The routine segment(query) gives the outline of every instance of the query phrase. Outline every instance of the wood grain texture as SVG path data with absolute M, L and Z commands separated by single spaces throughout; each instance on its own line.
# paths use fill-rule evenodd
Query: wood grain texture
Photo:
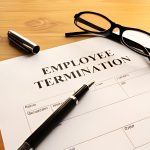
M 7 31 L 11 29 L 23 35 L 33 41 L 39 44 L 42 50 L 81 40 L 85 39 L 85 37 L 67 38 L 63 37 L 65 32 L 74 31 L 79 31 L 79 29 L 74 25 L 73 21 L 73 17 L 75 13 L 86 10 L 99 12 L 105 15 L 115 22 L 116 22 L 125 26 L 136 27 L 150 32 L 150 16 L 149 18 L 150 10 L 150 0 L 75 0 L 77 1 L 69 0 L 24 0 L 1 0 L 0 3 L 0 61 L 19 56 L 23 55 L 25 54 L 10 45 L 7 38 Z M 0 136 L 0 150 L 4 150 L 1 138 Z

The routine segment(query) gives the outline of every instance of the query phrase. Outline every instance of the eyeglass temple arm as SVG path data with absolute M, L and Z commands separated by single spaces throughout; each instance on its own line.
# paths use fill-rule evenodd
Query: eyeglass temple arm
M 81 35 L 91 35 L 91 32 L 85 31 L 80 31 L 78 32 L 69 32 L 65 33 L 65 37 L 71 37 Z M 120 43 L 120 37 L 116 34 L 112 33 L 112 35 L 107 36 L 107 38 L 119 43 Z M 129 41 L 134 42 L 128 39 L 125 40 L 128 40 L 129 43 Z M 93 33 L 93 35 L 94 35 L 94 34 Z M 136 42 L 135 43 L 136 45 Z

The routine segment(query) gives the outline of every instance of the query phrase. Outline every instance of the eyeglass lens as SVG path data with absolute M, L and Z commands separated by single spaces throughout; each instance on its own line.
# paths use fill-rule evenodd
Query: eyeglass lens
M 143 52 L 144 51 L 140 51 L 146 49 L 150 49 L 150 37 L 149 35 L 142 32 L 141 32 L 134 30 L 125 30 L 122 35 L 122 39 L 124 43 L 128 46 L 133 49 L 134 48 L 135 50 Z M 137 43 L 135 45 L 133 42 L 131 43 L 130 41 L 133 41 Z M 128 39 L 130 40 L 127 40 Z
M 86 14 L 83 14 L 79 17 L 81 18 L 78 18 L 77 22 L 76 22 L 78 26 L 82 28 L 91 32 L 96 32 L 100 33 L 98 32 L 103 32 L 107 30 L 111 27 L 111 23 L 104 18 L 94 14 L 89 14 L 90 13 Z

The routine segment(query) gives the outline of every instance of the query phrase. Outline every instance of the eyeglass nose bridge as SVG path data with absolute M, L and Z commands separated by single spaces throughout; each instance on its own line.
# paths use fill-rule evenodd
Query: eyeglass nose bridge
M 114 23 L 112 23 L 111 28 L 110 27 L 109 32 L 111 32 L 112 33 L 114 29 L 118 28 L 119 29 L 119 33 L 121 36 L 122 32 L 123 34 L 124 28 L 122 25 Z

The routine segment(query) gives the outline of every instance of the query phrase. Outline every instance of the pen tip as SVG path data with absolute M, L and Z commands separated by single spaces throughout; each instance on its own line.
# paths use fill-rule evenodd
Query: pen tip
M 94 81 L 92 83 L 91 81 L 88 85 L 87 83 L 87 86 L 90 87 L 96 82 Z

